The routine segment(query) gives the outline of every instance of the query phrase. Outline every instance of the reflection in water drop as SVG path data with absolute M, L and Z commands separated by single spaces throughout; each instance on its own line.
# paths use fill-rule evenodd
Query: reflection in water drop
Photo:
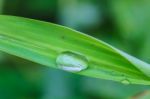
M 125 79 L 120 82 L 125 85 L 129 85 L 130 83 L 131 82 L 127 79 Z
M 71 72 L 78 72 L 83 70 L 87 68 L 88 66 L 88 61 L 86 57 L 82 55 L 72 52 L 68 51 L 64 51 L 66 52 L 62 52 L 57 58 L 56 61 L 57 65 L 60 69 L 65 70 Z

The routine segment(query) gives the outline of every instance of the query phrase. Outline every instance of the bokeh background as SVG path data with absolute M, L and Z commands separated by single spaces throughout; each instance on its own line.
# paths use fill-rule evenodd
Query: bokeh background
M 0 14 L 3 14 L 19 16 L 41 20 L 59 24 L 72 28 L 102 40 L 138 58 L 150 63 L 150 4 L 150 0 L 0 0 Z M 13 56 L 0 52 L 0 99 L 126 99 L 135 95 L 138 96 L 145 91 L 150 89 L 150 86 L 136 85 L 124 85 L 120 83 L 106 80 L 91 78 L 83 76 L 77 75 L 63 71 L 50 68 Z M 150 99 L 149 97 L 144 99 Z

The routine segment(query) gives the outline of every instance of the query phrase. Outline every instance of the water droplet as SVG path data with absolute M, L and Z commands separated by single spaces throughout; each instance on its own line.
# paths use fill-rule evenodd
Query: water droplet
M 120 82 L 125 85 L 129 85 L 130 83 L 131 82 L 127 79 L 125 79 Z
M 4 36 L 0 35 L 0 39 L 4 39 Z
M 78 72 L 83 70 L 87 68 L 88 66 L 88 61 L 86 57 L 77 53 L 72 52 L 68 51 L 64 51 L 66 52 L 62 52 L 57 58 L 56 61 L 57 65 L 60 69 L 65 70 L 71 72 Z

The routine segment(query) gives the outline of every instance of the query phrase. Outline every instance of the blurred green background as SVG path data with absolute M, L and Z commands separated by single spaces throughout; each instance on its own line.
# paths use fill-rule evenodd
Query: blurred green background
M 0 14 L 4 14 L 11 15 L 20 16 L 46 21 L 63 25 L 91 35 L 108 43 L 124 51 L 145 61 L 150 63 L 150 13 L 150 0 L 0 0 Z M 125 85 L 116 82 L 105 80 L 96 79 L 77 75 L 63 71 L 54 69 L 39 65 L 23 59 L 0 52 L 0 99 L 126 99 L 150 89 L 150 86 L 136 85 Z M 150 98 L 139 98 L 142 99 L 150 99 Z M 139 99 L 138 97 L 133 99 Z

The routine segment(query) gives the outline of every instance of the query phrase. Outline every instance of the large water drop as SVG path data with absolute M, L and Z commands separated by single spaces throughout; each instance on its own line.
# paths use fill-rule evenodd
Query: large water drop
M 78 72 L 83 70 L 87 68 L 88 66 L 88 60 L 84 55 L 80 55 L 80 54 L 69 51 L 64 51 L 66 52 L 63 52 L 57 57 L 56 62 L 58 67 L 63 70 L 71 72 Z

